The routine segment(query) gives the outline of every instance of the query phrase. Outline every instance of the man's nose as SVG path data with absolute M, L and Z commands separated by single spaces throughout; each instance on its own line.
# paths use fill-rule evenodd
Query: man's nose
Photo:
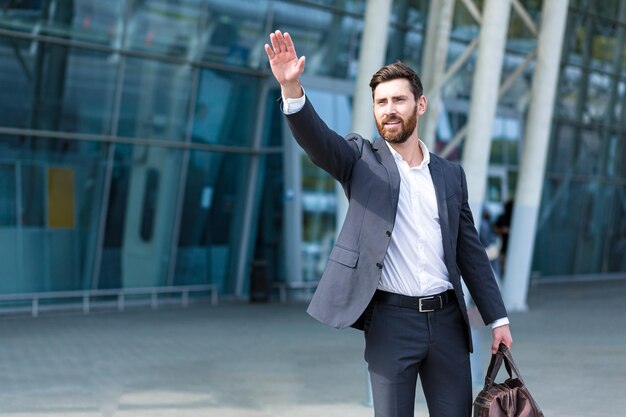
M 390 103 L 385 107 L 385 111 L 384 114 L 388 117 L 395 116 L 396 114 L 396 108 L 394 103 Z

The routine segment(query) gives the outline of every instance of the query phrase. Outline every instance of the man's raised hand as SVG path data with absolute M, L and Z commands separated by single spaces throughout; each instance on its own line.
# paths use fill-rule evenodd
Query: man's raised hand
M 284 98 L 297 98 L 302 96 L 299 78 L 304 69 L 305 61 L 304 55 L 298 59 L 293 42 L 289 34 L 278 30 L 270 35 L 271 46 L 265 43 L 265 49 L 273 75 L 281 86 L 282 94 Z

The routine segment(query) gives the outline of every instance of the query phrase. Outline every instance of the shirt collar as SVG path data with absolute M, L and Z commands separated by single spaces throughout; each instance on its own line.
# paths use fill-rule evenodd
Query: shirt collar
M 428 165 L 430 161 L 430 154 L 428 149 L 424 142 L 418 139 L 419 141 L 419 145 L 422 151 L 423 155 L 423 159 L 421 163 L 416 167 L 413 168 L 417 169 L 422 169 Z M 385 143 L 388 147 L 390 151 L 396 162 L 400 161 L 404 161 L 401 155 L 385 140 L 381 138 Z

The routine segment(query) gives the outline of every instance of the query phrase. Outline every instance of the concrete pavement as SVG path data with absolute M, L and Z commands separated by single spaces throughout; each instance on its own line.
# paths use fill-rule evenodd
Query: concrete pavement
M 44 313 L 39 318 L 0 316 L 0 416 L 69 417 L 121 416 L 128 417 L 161 416 L 174 417 L 373 417 L 373 410 L 365 405 L 367 395 L 362 333 L 351 329 L 340 331 L 320 325 L 305 314 L 305 304 L 251 304 L 225 302 L 217 306 L 198 304 L 185 309 L 171 306 L 153 310 L 102 311 L 84 315 L 80 313 Z M 548 417 L 602 417 L 626 415 L 626 319 L 626 281 L 589 284 L 543 285 L 530 289 L 529 312 L 511 314 L 514 343 L 513 354 L 529 387 Z M 416 417 L 428 416 L 420 393 L 416 405 Z M 486 369 L 488 340 L 483 340 L 480 361 Z M 489 331 L 481 333 L 481 338 L 489 337 Z

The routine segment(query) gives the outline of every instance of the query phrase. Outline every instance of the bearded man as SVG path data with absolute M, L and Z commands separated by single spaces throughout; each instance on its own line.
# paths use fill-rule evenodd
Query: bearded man
M 470 417 L 472 400 L 471 377 L 469 355 L 472 349 L 469 321 L 461 283 L 463 279 L 485 323 L 491 325 L 493 336 L 492 353 L 503 343 L 510 348 L 512 341 L 507 314 L 487 256 L 478 236 L 469 207 L 465 174 L 460 166 L 431 154 L 418 136 L 418 122 L 428 105 L 419 77 L 411 68 L 400 62 L 382 67 L 371 79 L 374 118 L 382 140 L 371 142 L 356 134 L 350 134 L 345 139 L 327 127 L 304 94 L 299 78 L 304 69 L 305 57 L 298 58 L 290 36 L 277 31 L 270 35 L 270 45 L 265 45 L 272 72 L 281 87 L 283 110 L 294 137 L 313 162 L 340 182 L 350 203 L 345 221 L 308 309 L 310 315 L 322 322 L 338 328 L 353 327 L 365 331 L 365 357 L 370 375 L 376 417 L 413 417 L 417 376 L 420 378 L 431 417 Z

